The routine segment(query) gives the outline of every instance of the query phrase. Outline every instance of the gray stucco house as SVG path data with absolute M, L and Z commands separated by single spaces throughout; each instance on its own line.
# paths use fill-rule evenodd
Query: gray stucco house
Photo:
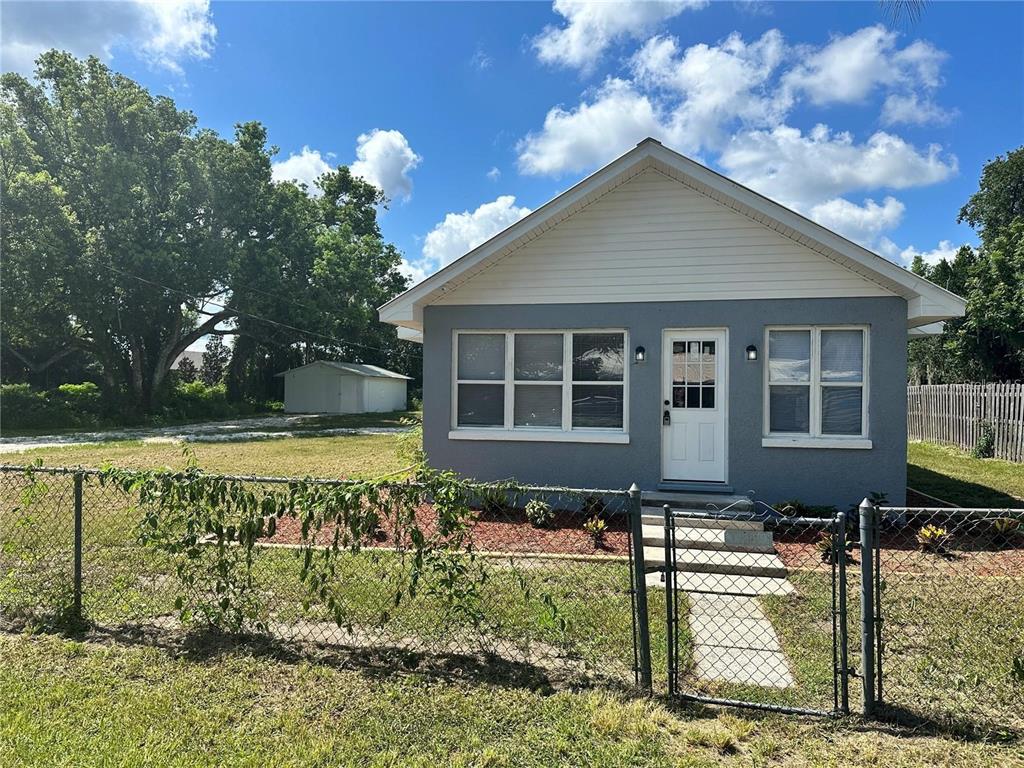
M 786 208 L 649 139 L 381 308 L 380 318 L 399 327 L 400 337 L 423 342 L 424 444 L 429 463 L 483 480 L 515 479 L 523 483 L 619 489 L 636 482 L 644 489 L 749 492 L 768 502 L 797 498 L 810 503 L 852 504 L 871 491 L 886 492 L 893 503 L 904 502 L 906 478 L 906 344 L 909 331 L 964 314 L 964 300 Z

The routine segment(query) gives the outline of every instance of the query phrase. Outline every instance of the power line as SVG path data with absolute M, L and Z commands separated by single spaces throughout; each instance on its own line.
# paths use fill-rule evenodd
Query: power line
M 207 298 L 190 294 L 186 292 L 125 271 L 112 266 L 94 261 L 87 258 L 83 259 L 94 265 L 135 280 L 185 297 L 204 304 L 209 304 L 233 312 L 236 316 L 245 317 L 285 329 L 327 340 L 337 345 L 352 346 L 386 353 L 394 351 L 356 342 L 343 340 L 323 334 L 276 321 L 217 302 Z M 281 298 L 268 293 L 262 292 L 267 295 L 276 298 Z M 310 305 L 304 305 L 298 302 L 294 302 L 311 309 Z

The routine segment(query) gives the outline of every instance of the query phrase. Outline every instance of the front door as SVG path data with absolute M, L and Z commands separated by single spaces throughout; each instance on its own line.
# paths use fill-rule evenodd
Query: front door
M 726 381 L 727 339 L 725 329 L 697 330 L 682 330 L 665 331 L 663 344 L 662 475 L 664 480 L 722 482 L 726 480 L 726 440 L 727 394 Z

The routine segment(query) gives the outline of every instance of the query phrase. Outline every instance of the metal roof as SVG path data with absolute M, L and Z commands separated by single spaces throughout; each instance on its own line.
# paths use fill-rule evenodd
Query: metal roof
M 342 373 L 368 377 L 410 380 L 411 377 L 373 365 L 344 362 L 322 360 L 314 362 L 276 374 L 277 377 L 313 366 L 326 366 L 337 370 Z

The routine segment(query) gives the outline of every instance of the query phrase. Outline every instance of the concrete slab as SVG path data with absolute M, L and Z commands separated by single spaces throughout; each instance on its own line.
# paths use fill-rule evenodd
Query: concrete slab
M 756 596 L 763 595 L 784 596 L 795 593 L 796 589 L 788 579 L 764 577 L 720 574 L 683 573 L 676 572 L 676 589 L 693 594 L 724 594 L 744 596 Z M 665 588 L 664 575 L 663 570 L 656 570 L 646 573 L 646 583 L 649 588 Z
M 774 553 L 772 533 L 761 530 L 726 528 L 708 528 L 686 527 L 676 525 L 675 531 L 676 548 L 691 549 L 702 549 L 724 551 Z M 650 546 L 664 546 L 664 537 L 665 529 L 663 525 L 642 525 L 643 544 Z
M 692 549 L 677 549 L 675 553 L 675 568 L 679 571 L 724 575 L 739 575 L 787 578 L 788 570 L 776 554 L 756 552 L 732 552 Z M 665 566 L 664 558 L 665 552 L 663 547 L 644 546 L 643 550 L 645 571 Z
M 697 646 L 694 650 L 695 674 L 702 679 L 710 681 L 749 685 L 778 689 L 787 688 L 795 684 L 787 661 L 782 652 L 733 648 L 724 648 Z
M 676 527 L 682 527 L 716 529 L 731 529 L 755 531 L 764 531 L 764 526 L 762 522 L 753 520 L 722 518 L 677 516 L 674 519 Z M 657 526 L 664 529 L 664 517 L 660 510 L 652 509 L 643 511 L 641 520 L 643 525 Z

